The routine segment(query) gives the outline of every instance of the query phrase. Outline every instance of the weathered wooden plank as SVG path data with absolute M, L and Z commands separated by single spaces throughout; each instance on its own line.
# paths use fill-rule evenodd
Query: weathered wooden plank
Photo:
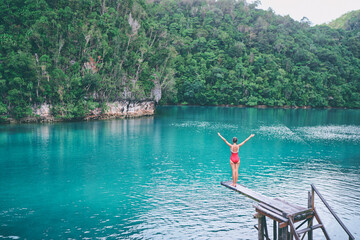
M 290 203 L 282 199 L 276 198 L 273 199 L 280 202 L 281 202 L 288 206 L 290 208 L 294 209 L 293 213 L 294 212 L 300 212 L 306 210 L 306 208 Z
M 227 181 L 225 182 L 221 182 L 222 185 L 240 193 L 256 201 L 261 202 L 268 202 L 272 201 L 272 199 L 268 197 L 254 191 L 245 187 L 245 186 L 239 184 L 238 183 L 236 187 L 232 186 L 231 187 L 232 181 Z
M 272 207 L 267 204 L 261 203 L 260 201 L 259 206 L 260 206 L 281 216 L 283 216 L 283 212 L 276 209 Z
M 303 219 L 295 219 L 295 223 L 303 220 L 308 219 L 312 217 L 312 215 L 308 215 L 310 216 L 307 216 Z M 280 225 L 280 229 L 281 228 L 288 226 L 288 222 L 283 222 L 278 225 Z
M 305 209 L 307 210 L 303 210 L 303 211 L 291 214 L 293 217 L 294 215 L 294 221 L 297 222 L 305 219 L 309 216 L 313 216 L 313 212 L 312 209 Z M 285 218 L 286 218 L 290 215 L 286 215 L 286 216 L 280 211 L 268 205 L 263 203 L 259 203 L 259 207 L 260 206 Z
M 258 205 L 254 205 L 255 208 L 262 208 L 268 211 L 269 212 L 261 211 L 257 211 L 262 214 L 263 214 L 267 213 L 266 217 L 267 216 L 274 220 L 279 222 L 281 228 L 285 227 L 289 225 L 288 218 L 288 217 L 283 216 L 277 209 L 271 208 L 272 207 L 266 204 L 260 203 Z M 308 209 L 299 213 L 302 213 L 294 218 L 294 222 L 298 222 L 299 221 L 304 220 L 313 216 L 313 214 L 312 209 Z
M 293 205 L 290 205 L 286 202 L 282 200 L 277 199 L 273 199 L 269 197 L 263 195 L 248 188 L 238 183 L 236 187 L 232 186 L 231 187 L 232 181 L 227 181 L 225 182 L 221 182 L 222 185 L 233 190 L 238 192 L 254 200 L 268 205 L 276 209 L 281 212 L 282 212 L 282 215 L 286 216 L 290 214 L 291 213 L 298 212 L 306 209 L 299 206 L 294 207 Z
M 292 213 L 289 215 L 293 215 L 296 222 L 299 221 L 303 220 L 309 217 L 310 216 L 314 216 L 314 213 L 312 209 L 307 209 L 300 212 Z
M 221 182 L 221 184 L 248 197 L 256 201 L 264 203 L 269 205 L 277 209 L 282 212 L 283 212 L 282 209 L 287 207 L 282 202 L 273 200 L 272 198 L 265 196 L 259 193 L 245 187 L 245 186 L 239 184 L 238 183 L 236 187 L 232 186 L 231 187 L 232 181 L 227 181 L 225 182 Z M 290 209 L 293 210 L 295 209 Z
M 256 206 L 253 207 L 255 207 L 257 212 L 263 215 L 270 217 L 270 218 L 279 222 L 286 222 L 289 220 L 281 215 L 275 213 L 259 205 Z
M 295 209 L 283 202 L 276 200 L 272 200 L 271 202 L 265 203 L 263 204 L 266 204 L 273 208 L 277 209 L 277 210 L 281 211 L 283 216 L 286 217 L 292 212 L 296 210 Z
M 298 235 L 299 234 L 302 234 L 308 232 L 322 227 L 324 225 L 320 224 L 315 224 L 317 225 L 314 225 L 310 227 L 299 230 L 297 230 Z

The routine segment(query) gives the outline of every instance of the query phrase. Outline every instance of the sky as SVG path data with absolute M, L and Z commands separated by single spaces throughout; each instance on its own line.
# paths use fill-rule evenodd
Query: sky
M 360 10 L 360 0 L 260 0 L 262 4 L 257 7 L 266 10 L 271 7 L 275 13 L 283 16 L 288 15 L 295 20 L 299 21 L 305 16 L 315 25 L 329 22 L 352 10 Z M 249 3 L 254 2 L 254 0 L 248 0 Z

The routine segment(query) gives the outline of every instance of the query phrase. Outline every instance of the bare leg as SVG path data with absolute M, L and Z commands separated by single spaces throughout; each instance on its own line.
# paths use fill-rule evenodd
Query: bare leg
M 234 165 L 237 165 L 230 160 L 230 163 L 232 171 L 232 176 L 233 182 L 232 186 L 234 186 L 235 188 L 236 184 L 236 176 L 235 173 L 236 175 L 235 169 L 236 171 L 236 166 Z
M 234 164 L 235 169 L 234 173 L 235 171 L 235 183 L 234 181 L 235 187 L 238 180 L 239 174 L 239 170 L 240 160 L 238 163 Z

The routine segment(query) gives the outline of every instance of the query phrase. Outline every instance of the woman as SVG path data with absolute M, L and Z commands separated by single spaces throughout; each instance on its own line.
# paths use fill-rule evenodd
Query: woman
M 227 142 L 225 138 L 220 135 L 220 133 L 217 134 L 225 141 L 225 142 L 230 148 L 231 152 L 230 163 L 232 171 L 232 174 L 233 182 L 232 186 L 236 187 L 236 185 L 238 178 L 238 171 L 240 163 L 240 160 L 238 154 L 240 146 L 241 146 L 251 138 L 256 135 L 252 134 L 245 140 L 242 143 L 238 144 L 237 143 L 237 138 L 235 137 L 233 138 L 233 142 L 232 146 L 229 142 Z

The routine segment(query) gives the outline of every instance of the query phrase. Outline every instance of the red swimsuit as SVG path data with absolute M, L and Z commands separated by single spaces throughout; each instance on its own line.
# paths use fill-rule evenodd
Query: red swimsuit
M 240 160 L 238 154 L 238 152 L 234 153 L 235 152 L 231 152 L 231 155 L 230 160 L 234 163 L 238 163 Z

